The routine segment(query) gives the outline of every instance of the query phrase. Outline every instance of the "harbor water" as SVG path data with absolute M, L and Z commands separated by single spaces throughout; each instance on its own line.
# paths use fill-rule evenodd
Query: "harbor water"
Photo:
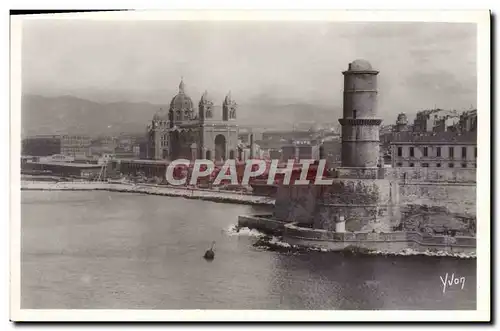
M 238 215 L 263 212 L 265 207 L 220 203 L 171 197 L 100 191 L 22 191 L 21 224 L 21 308 L 26 309 L 326 309 L 335 310 L 366 309 L 476 309 L 476 260 L 444 257 L 359 255 L 351 256 L 333 252 L 296 252 L 270 250 L 256 243 L 259 239 L 245 231 L 237 233 L 232 229 L 237 222 Z M 443 290 L 443 281 L 446 275 L 466 280 L 464 286 L 448 286 Z M 212 241 L 216 241 L 214 261 L 206 261 L 202 258 Z

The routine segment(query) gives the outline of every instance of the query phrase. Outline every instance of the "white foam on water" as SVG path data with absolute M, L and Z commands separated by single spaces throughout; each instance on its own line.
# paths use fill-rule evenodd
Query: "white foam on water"
M 268 242 L 268 243 L 273 245 L 282 247 L 287 248 L 292 248 L 293 246 L 288 243 L 283 241 L 277 237 L 275 237 L 273 236 Z
M 233 224 L 223 231 L 230 236 L 246 236 L 251 237 L 260 238 L 269 237 L 266 234 L 254 229 L 250 229 L 246 227 L 238 228 L 238 226 Z M 264 246 L 267 244 L 287 248 L 291 248 L 295 247 L 284 241 L 282 241 L 279 237 L 273 236 L 269 238 L 271 239 L 263 241 Z
M 471 259 L 476 258 L 476 254 L 474 252 L 470 253 L 457 252 L 439 251 L 420 251 L 409 248 L 407 248 L 397 252 L 385 251 L 371 251 L 367 253 L 362 253 L 360 254 L 381 255 L 404 256 L 414 256 L 418 255 L 431 256 L 451 257 L 463 259 Z M 288 243 L 283 241 L 277 237 L 272 237 L 267 243 L 277 246 L 280 246 L 286 248 L 304 249 L 308 251 L 321 252 L 339 252 L 339 249 L 331 249 L 316 247 L 314 247 L 291 245 Z
M 471 259 L 476 258 L 476 252 L 466 253 L 460 252 L 438 251 L 430 251 L 428 250 L 424 251 L 420 251 L 409 248 L 407 248 L 398 252 L 382 251 L 372 251 L 368 254 L 377 255 L 389 255 L 406 256 L 419 255 L 430 256 L 437 257 L 435 256 L 444 257 L 452 257 L 464 259 Z
M 254 229 L 250 229 L 246 227 L 238 228 L 238 226 L 233 224 L 234 225 L 231 225 L 226 229 L 224 231 L 227 235 L 232 236 L 240 236 L 257 237 L 261 237 L 266 236 L 265 234 Z

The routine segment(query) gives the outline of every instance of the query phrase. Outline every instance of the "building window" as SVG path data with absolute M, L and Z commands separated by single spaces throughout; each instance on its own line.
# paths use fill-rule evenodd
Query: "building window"
M 357 115 L 357 110 L 353 110 L 353 119 L 356 119 Z
M 437 163 L 436 166 L 437 167 L 441 167 L 441 163 Z
M 402 163 L 397 163 L 396 166 L 398 167 L 402 167 Z
M 436 155 L 437 157 L 441 157 L 441 147 L 437 147 L 436 150 Z
M 410 167 L 414 167 L 414 163 L 410 163 L 409 165 Z
M 477 146 L 474 150 L 474 157 L 477 158 Z
M 462 168 L 467 168 L 467 164 L 465 163 L 463 163 L 461 164 Z
M 402 147 L 398 147 L 397 150 L 397 155 L 400 157 L 402 157 Z
M 427 163 L 422 163 L 422 167 L 429 167 L 429 164 Z
M 465 159 L 467 158 L 467 147 L 462 147 L 462 158 Z
M 449 168 L 454 168 L 454 164 L 453 163 L 449 163 Z
M 454 158 L 454 147 L 449 147 L 449 156 L 450 158 Z
M 426 157 L 428 156 L 428 147 L 424 147 L 423 150 L 423 156 Z
M 477 168 L 477 164 L 475 163 L 473 164 L 474 168 Z
M 414 147 L 410 147 L 410 157 L 414 157 Z

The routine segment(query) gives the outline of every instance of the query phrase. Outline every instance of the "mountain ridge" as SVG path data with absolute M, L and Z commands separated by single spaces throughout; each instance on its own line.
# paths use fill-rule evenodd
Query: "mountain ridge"
M 80 133 L 93 136 L 100 135 L 112 135 L 122 133 L 145 134 L 147 125 L 151 120 L 154 114 L 162 108 L 168 110 L 168 104 L 152 103 L 145 101 L 122 101 L 100 102 L 66 94 L 58 96 L 47 96 L 39 94 L 23 94 L 21 105 L 21 126 L 22 136 L 28 136 L 42 134 Z M 328 107 L 301 102 L 297 103 L 277 103 L 267 99 L 258 99 L 256 103 L 244 103 L 239 105 L 237 118 L 239 126 L 256 126 L 291 129 L 296 122 L 334 122 L 341 114 L 340 110 L 331 109 Z M 220 105 L 215 105 L 215 118 L 221 118 L 222 110 Z

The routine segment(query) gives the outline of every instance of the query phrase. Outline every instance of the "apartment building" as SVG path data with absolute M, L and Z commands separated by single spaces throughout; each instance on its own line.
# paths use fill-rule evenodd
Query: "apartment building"
M 417 134 L 409 132 L 402 132 L 393 135 L 393 139 L 390 144 L 391 148 L 392 162 L 392 167 L 418 167 L 475 168 L 477 165 L 477 136 L 475 132 L 445 132 L 423 133 Z

